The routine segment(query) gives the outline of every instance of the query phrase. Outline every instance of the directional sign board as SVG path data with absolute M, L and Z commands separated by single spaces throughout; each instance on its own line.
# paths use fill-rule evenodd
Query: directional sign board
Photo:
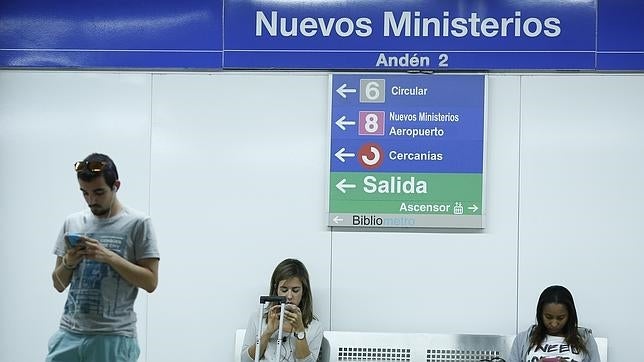
M 373 74 L 330 74 L 331 130 L 329 200 L 329 225 L 348 227 L 411 227 L 484 228 L 484 187 L 486 95 L 486 77 L 482 75 Z

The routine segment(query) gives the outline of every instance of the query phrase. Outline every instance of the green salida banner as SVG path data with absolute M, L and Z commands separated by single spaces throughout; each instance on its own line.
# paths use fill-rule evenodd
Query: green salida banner
M 463 174 L 375 173 L 348 172 L 346 173 L 331 173 L 330 203 L 329 208 L 331 213 L 358 213 L 417 214 L 468 215 L 480 215 L 482 202 L 482 174 Z

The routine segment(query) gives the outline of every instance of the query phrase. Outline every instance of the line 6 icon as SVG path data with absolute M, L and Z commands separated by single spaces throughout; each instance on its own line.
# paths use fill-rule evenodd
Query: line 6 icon
M 360 79 L 360 103 L 385 103 L 385 79 Z

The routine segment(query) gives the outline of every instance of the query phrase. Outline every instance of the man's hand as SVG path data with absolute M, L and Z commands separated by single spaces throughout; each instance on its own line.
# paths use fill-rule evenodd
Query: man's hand
M 83 236 L 80 246 L 83 247 L 77 252 L 82 255 L 88 259 L 93 260 L 104 263 L 110 264 L 113 259 L 118 256 L 117 254 L 103 245 L 98 240 Z
M 63 261 L 68 265 L 66 266 L 71 266 L 76 267 L 82 260 L 84 256 L 83 251 L 83 246 L 79 243 L 80 244 L 75 247 L 71 248 L 68 248 L 65 255 Z

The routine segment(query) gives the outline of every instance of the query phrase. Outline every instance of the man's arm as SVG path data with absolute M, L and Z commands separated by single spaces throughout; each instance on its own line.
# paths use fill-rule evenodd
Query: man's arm
M 70 283 L 73 272 L 74 271 L 67 268 L 63 266 L 63 258 L 59 256 L 56 259 L 55 267 L 52 273 L 52 279 L 54 288 L 59 292 L 63 292 Z
M 113 252 L 113 255 L 107 263 L 121 275 L 126 280 L 130 283 L 151 293 L 156 289 L 158 282 L 158 271 L 159 259 L 155 258 L 150 258 L 138 260 L 136 264 L 132 263 Z
M 54 288 L 59 292 L 63 292 L 70 283 L 74 271 L 82 259 L 82 248 L 79 246 L 66 250 L 64 256 L 58 256 L 56 260 L 54 271 L 52 273 L 52 277 Z

